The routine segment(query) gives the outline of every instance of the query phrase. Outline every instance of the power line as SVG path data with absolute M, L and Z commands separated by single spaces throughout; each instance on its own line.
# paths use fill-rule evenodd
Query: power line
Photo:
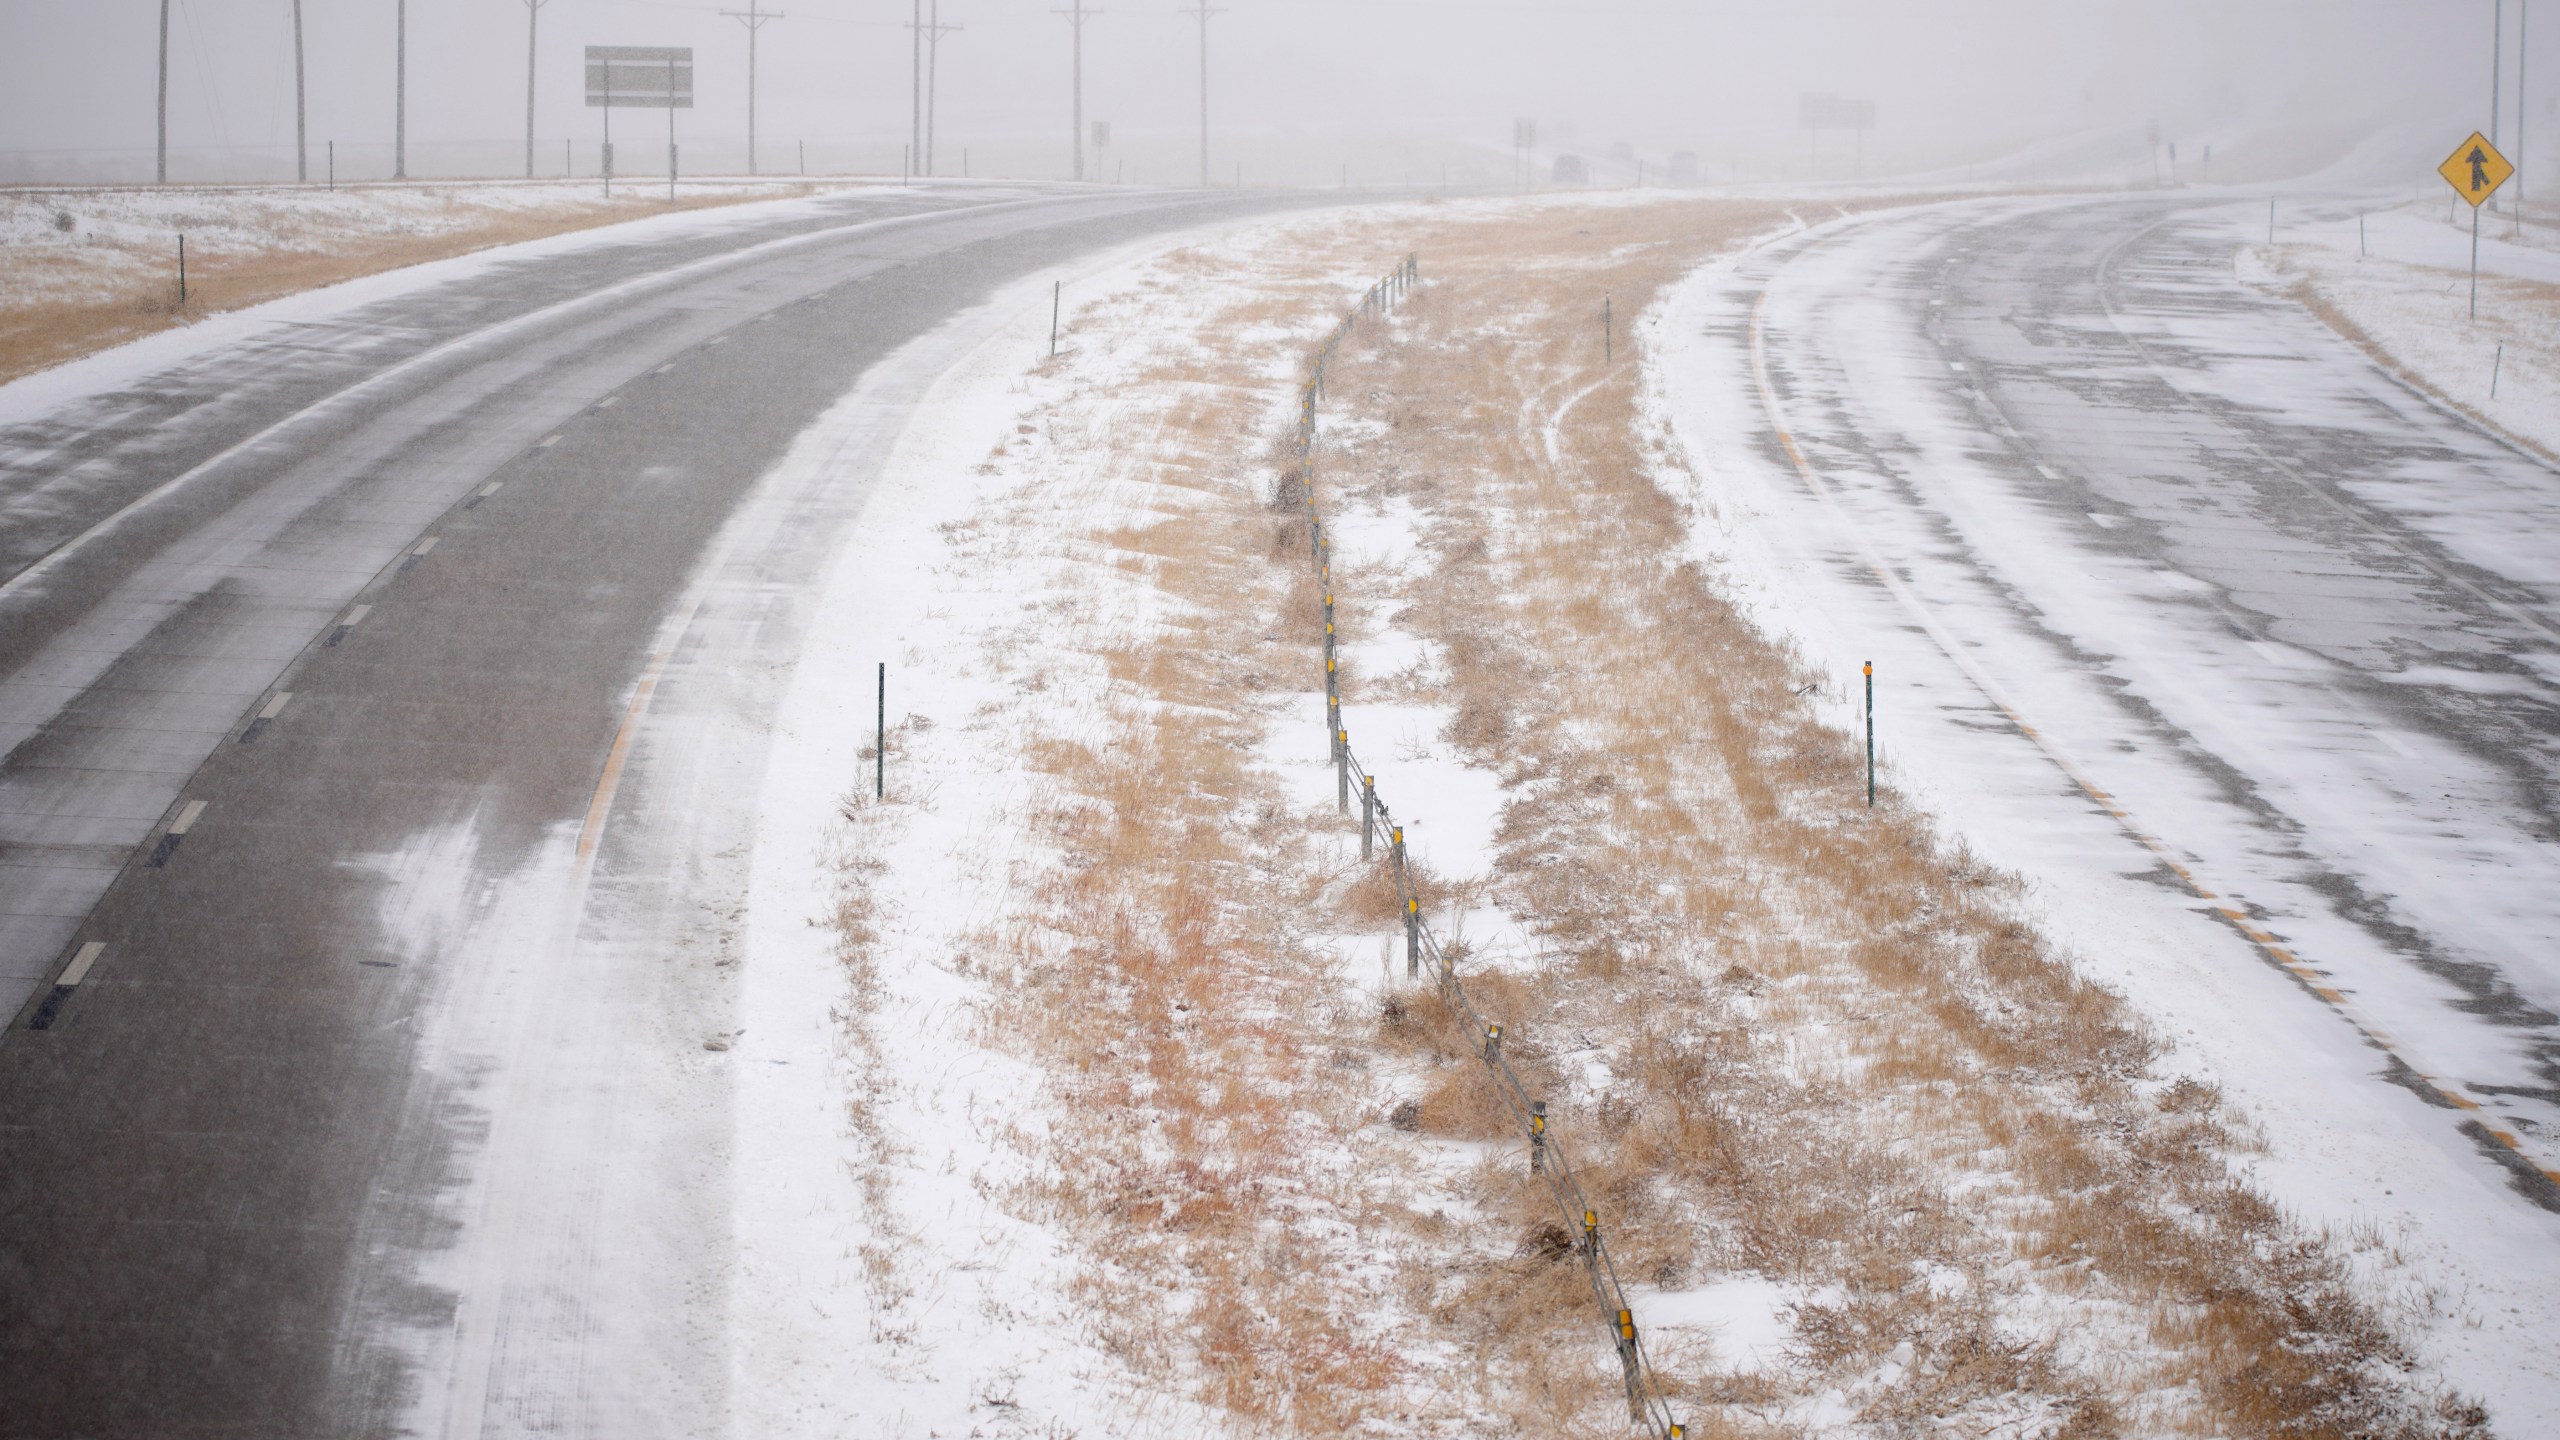
M 787 17 L 781 12 L 760 12 L 757 0 L 748 0 L 747 11 L 722 10 L 721 14 L 738 19 L 745 25 L 749 36 L 748 133 L 748 169 L 751 177 L 757 173 L 756 150 L 756 87 L 757 33 L 765 22 Z

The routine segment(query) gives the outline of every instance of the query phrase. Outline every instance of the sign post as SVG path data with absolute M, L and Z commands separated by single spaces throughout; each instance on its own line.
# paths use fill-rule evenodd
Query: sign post
M 1863 135 L 1875 126 L 1876 106 L 1871 99 L 1845 97 L 1832 93 L 1803 92 L 1799 97 L 1799 124 L 1811 137 L 1810 162 L 1818 166 L 1818 134 L 1825 129 L 1850 129 L 1853 133 L 1853 178 L 1861 178 L 1863 166 Z
M 2476 321 L 2480 208 L 2515 172 L 2515 168 L 2486 137 L 2475 131 L 2438 167 L 2438 172 L 2474 210 L 2471 263 L 2470 316 Z
M 628 47 L 590 46 L 585 49 L 586 106 L 603 109 L 605 194 L 609 197 L 613 172 L 610 125 L 612 107 L 664 108 L 669 112 L 669 180 L 672 199 L 676 167 L 673 110 L 693 107 L 693 53 L 690 47 Z

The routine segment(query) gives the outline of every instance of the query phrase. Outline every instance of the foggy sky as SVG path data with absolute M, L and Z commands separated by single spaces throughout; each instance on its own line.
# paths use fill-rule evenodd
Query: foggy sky
M 1220 179 L 1240 159 L 1266 180 L 1332 179 L 1337 162 L 1381 182 L 1451 149 L 1501 157 L 1514 115 L 1569 128 L 1572 147 L 1599 153 L 1621 140 L 1654 157 L 1678 148 L 1776 173 L 1803 159 L 1796 96 L 1813 89 L 1873 98 L 1880 118 L 1865 147 L 1876 169 L 1958 163 L 2048 136 L 2158 122 L 2169 139 L 2276 125 L 2487 124 L 2491 0 L 1761 0 L 1752 4 L 1625 0 L 1227 0 L 1210 27 L 1212 125 Z M 20 180 L 73 166 L 149 164 L 159 0 L 0 0 L 0 166 Z M 787 15 L 762 31 L 759 121 L 766 169 L 788 170 L 803 139 L 841 163 L 894 170 L 909 128 L 910 0 L 779 0 Z M 977 171 L 1060 176 L 1070 164 L 1067 0 L 944 0 L 940 71 L 940 169 L 956 173 L 965 146 Z M 289 0 L 174 0 L 170 139 L 181 175 L 224 152 L 289 176 L 293 115 Z M 504 172 L 523 137 L 526 13 L 522 0 L 409 0 L 409 128 L 413 172 Z M 541 13 L 537 127 L 555 168 L 562 136 L 591 147 L 600 118 L 580 102 L 579 48 L 589 44 L 695 46 L 700 109 L 678 117 L 684 141 L 713 156 L 746 133 L 745 28 L 718 13 L 746 0 L 550 0 Z M 1113 122 L 1117 146 L 1096 167 L 1134 161 L 1159 181 L 1196 175 L 1198 31 L 1178 0 L 1099 0 L 1086 29 L 1086 116 Z M 381 165 L 392 135 L 394 0 L 304 0 L 313 153 L 334 138 L 350 175 Z M 2549 86 L 2536 86 L 2531 121 L 2560 129 L 2540 90 L 2560 92 L 2560 71 L 2538 58 L 2560 34 L 2557 6 L 2532 45 Z M 617 111 L 616 128 L 664 127 L 664 115 Z M 2507 0 L 2511 88 L 2518 0 Z

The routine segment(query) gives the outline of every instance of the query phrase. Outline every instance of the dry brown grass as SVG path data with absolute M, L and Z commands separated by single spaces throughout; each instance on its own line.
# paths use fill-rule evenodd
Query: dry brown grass
M 1756 1272 L 1845 1295 L 1798 1311 L 1801 1387 L 1852 1386 L 1869 1420 L 1890 1426 L 1971 1425 L 2031 1412 L 2073 1434 L 2409 1435 L 2462 1432 L 2475 1413 L 2410 1386 L 2405 1353 L 2350 1287 L 2338 1258 L 2229 1176 L 2230 1136 L 2191 1094 L 2146 1095 L 2153 1043 L 2117 998 L 2083 980 L 2017 915 L 2014 891 L 1898 802 L 1862 813 L 1857 755 L 1794 695 L 1817 678 L 1748 627 L 1684 550 L 1685 516 L 1656 475 L 1672 458 L 1644 440 L 1633 365 L 1603 371 L 1594 321 L 1603 291 L 1627 317 L 1698 256 L 1767 217 L 1729 208 L 1663 206 L 1443 223 L 1416 237 L 1434 284 L 1408 312 L 1400 344 L 1370 333 L 1338 362 L 1332 409 L 1376 437 L 1335 456 L 1319 485 L 1329 506 L 1403 497 L 1424 510 L 1429 567 L 1392 598 L 1448 658 L 1449 738 L 1510 786 L 1497 895 L 1555 954 L 1505 1006 L 1603 1041 L 1613 1082 L 1599 1092 L 1553 1089 L 1565 1134 L 1585 1137 L 1620 1248 L 1638 1273 Z M 1435 1084 L 1421 1118 L 1451 1135 L 1475 1134 L 1485 1118 Z M 2107 1340 L 2077 1345 L 2044 1318 L 2057 1299 Z M 1866 1380 L 1895 1352 L 1911 1361 L 1890 1385 Z M 1682 1386 L 1711 1399 L 1719 1382 L 1698 1376 Z
M 152 271 L 101 278 L 91 266 L 78 289 L 101 292 L 76 301 L 43 298 L 63 288 L 50 282 L 63 267 L 87 264 L 75 251 L 0 251 L 0 297 L 17 297 L 0 301 L 0 383 L 199 319 L 361 277 L 485 249 L 589 229 L 653 214 L 702 209 L 776 197 L 769 191 L 735 197 L 713 194 L 680 198 L 676 202 L 564 203 L 539 210 L 494 213 L 464 227 L 430 235 L 337 236 L 324 244 L 189 254 L 186 301 L 180 304 L 174 262 L 154 255 Z
M 1039 1145 L 1044 1174 L 1016 1203 L 1079 1240 L 1089 1261 L 1079 1285 L 1104 1348 L 1139 1374 L 1222 1410 L 1244 1429 L 1339 1435 L 1392 1414 L 1409 1368 L 1379 1303 L 1386 1272 L 1344 1274 L 1362 1255 L 1345 1239 L 1375 1202 L 1356 1136 L 1368 1124 L 1356 1065 L 1335 1042 L 1338 1002 L 1318 956 L 1297 942 L 1305 894 L 1328 883 L 1306 819 L 1282 803 L 1252 756 L 1299 658 L 1297 638 L 1270 621 L 1301 583 L 1268 560 L 1271 535 L 1256 492 L 1270 361 L 1288 342 L 1275 328 L 1329 310 L 1334 291 L 1311 271 L 1280 271 L 1214 321 L 1213 333 L 1266 333 L 1265 342 L 1199 353 L 1163 336 L 1141 383 L 1173 398 L 1158 407 L 1118 409 L 1089 435 L 1100 474 L 1071 504 L 1103 517 L 1067 543 L 1064 560 L 1085 584 L 1078 603 L 1045 608 L 1000 643 L 999 667 L 1060 704 L 1024 757 L 1041 784 L 1029 818 L 1053 860 L 980 948 L 1002 999 L 988 1021 L 988 1042 L 1042 1061 L 1068 1128 Z M 1211 261 L 1179 254 L 1158 269 L 1157 296 Z
M 2422 1395 L 2333 1256 L 2229 1177 L 2235 1132 L 2210 1087 L 2151 1083 L 2152 1044 L 2115 998 L 2079 979 L 2018 914 L 2018 891 L 1897 802 L 1857 811 L 1855 754 L 1794 696 L 1808 672 L 1744 623 L 1684 551 L 1686 516 L 1653 477 L 1669 459 L 1642 436 L 1631 366 L 1600 372 L 1593 299 L 1605 289 L 1631 317 L 1659 284 L 1769 216 L 1744 206 L 1666 206 L 1316 223 L 1246 263 L 1204 250 L 1166 264 L 1119 321 L 1206 275 L 1236 288 L 1192 338 L 1155 331 L 1143 367 L 1156 402 L 1034 422 L 1091 472 L 1042 477 L 1037 506 L 1092 517 L 1053 556 L 1077 588 L 1033 602 L 987 657 L 1026 700 L 1029 829 L 1046 853 L 970 953 L 995 990 L 984 1039 L 1044 1068 L 1060 1123 L 1030 1138 L 1042 1172 L 1012 1203 L 1074 1241 L 1095 1336 L 1137 1375 L 1221 1409 L 1236 1432 L 1623 1435 L 1626 1415 L 1589 1291 L 1456 1022 L 1428 988 L 1361 999 L 1335 968 L 1333 935 L 1392 936 L 1397 909 L 1379 870 L 1349 861 L 1340 821 L 1290 805 L 1255 757 L 1285 701 L 1315 685 L 1317 591 L 1282 488 L 1287 375 L 1336 313 L 1342 272 L 1420 248 L 1431 283 L 1389 332 L 1363 326 L 1338 361 L 1327 412 L 1373 438 L 1327 455 L 1326 505 L 1410 500 L 1426 523 L 1421 564 L 1337 576 L 1347 632 L 1393 623 L 1433 641 L 1438 665 L 1350 680 L 1350 714 L 1379 697 L 1445 703 L 1448 737 L 1510 788 L 1491 885 L 1423 877 L 1432 908 L 1495 903 L 1538 933 L 1539 961 L 1469 970 L 1470 996 L 1555 1113 L 1631 1281 L 1673 1287 L 1747 1273 L 1802 1285 L 1792 1361 L 1741 1373 L 1673 1334 L 1655 1352 L 1696 1435 L 1802 1434 L 1801 1405 L 1836 1390 L 1874 1433 L 2417 1435 L 2462 1433 L 2470 1417 Z
M 845 825 L 829 863 L 834 875 L 834 905 L 829 920 L 837 960 L 847 980 L 844 1006 L 834 1014 L 857 1095 L 891 1094 L 894 1085 L 872 1024 L 884 996 L 879 960 L 880 881 L 888 867 L 880 856 L 894 835 L 901 805 L 874 803 L 869 795 L 857 795 L 840 806 Z M 887 1227 L 896 1213 L 894 1171 L 904 1151 L 874 1105 L 855 1105 L 847 1116 L 855 1149 L 851 1169 L 874 1225 L 859 1250 L 875 1343 L 898 1344 L 912 1337 L 913 1324 L 899 1325 L 896 1318 L 918 1287 L 901 1263 L 902 1237 Z

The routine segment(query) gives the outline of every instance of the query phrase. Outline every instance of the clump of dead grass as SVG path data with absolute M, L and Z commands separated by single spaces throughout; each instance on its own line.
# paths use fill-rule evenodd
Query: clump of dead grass
M 1332 404 L 1369 423 L 1363 445 L 1331 456 L 1320 485 L 1423 506 L 1430 571 L 1397 599 L 1447 661 L 1448 740 L 1502 775 L 1513 796 L 1502 823 L 1499 897 L 1559 957 L 1506 999 L 1520 1012 L 1603 1040 L 1610 1080 L 1597 1090 L 1557 1087 L 1567 1133 L 1591 1136 L 1595 1187 L 1614 1207 L 1614 1244 L 1667 1278 L 1712 1270 L 1757 1272 L 1844 1297 L 1798 1308 L 1794 1394 L 1848 1385 L 1868 1420 L 1894 1428 L 2009 1422 L 2054 1433 L 2459 1434 L 2471 1411 L 2410 1381 L 2408 1356 L 2348 1284 L 2341 1262 L 2230 1177 L 2230 1142 L 2192 1090 L 2159 1107 L 2141 1097 L 2157 1046 L 2120 1002 L 2053 953 L 2014 907 L 2016 890 L 1891 797 L 1873 816 L 1853 811 L 1857 758 L 1798 698 L 1817 677 L 1753 631 L 1684 550 L 1684 517 L 1657 475 L 1672 461 L 1643 441 L 1632 366 L 1604 374 L 1581 312 L 1603 287 L 1632 315 L 1655 289 L 1750 216 L 1667 207 L 1443 224 L 1421 241 L 1435 285 L 1408 314 L 1408 343 L 1345 347 Z M 1416 1117 L 1424 1129 L 1472 1135 L 1487 1123 L 1460 1098 L 1462 1064 L 1440 1070 Z M 2046 1318 L 2056 1303 L 2116 1336 L 2108 1354 L 2074 1349 Z M 1427 1013 L 1380 1026 L 1383 1040 L 1408 1045 L 1430 1029 Z M 1473 1283 L 1507 1295 L 1499 1268 Z

